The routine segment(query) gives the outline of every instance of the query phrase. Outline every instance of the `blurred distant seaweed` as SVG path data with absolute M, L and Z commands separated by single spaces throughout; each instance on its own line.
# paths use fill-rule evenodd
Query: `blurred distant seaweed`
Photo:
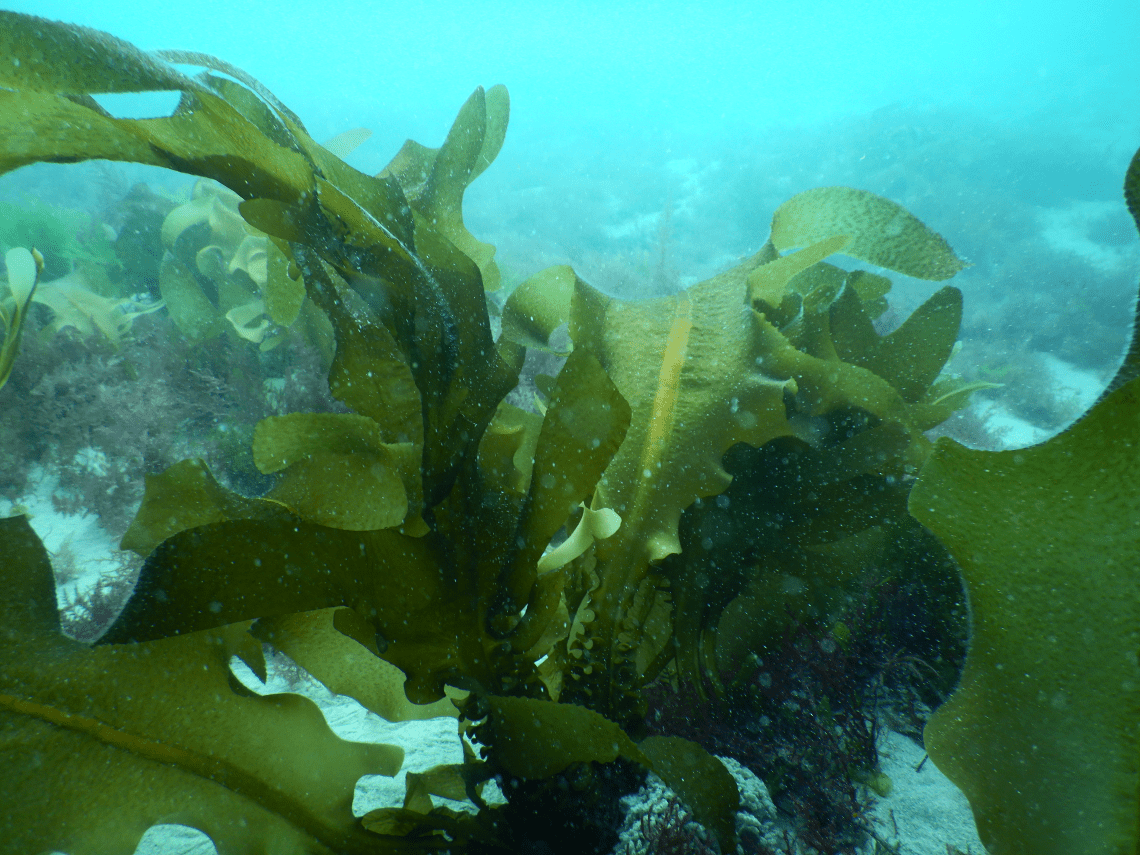
M 203 179 L 195 183 L 190 200 L 174 208 L 162 222 L 161 237 L 166 251 L 159 269 L 158 286 L 174 322 L 190 342 L 196 343 L 229 332 L 267 352 L 282 343 L 293 326 L 331 361 L 333 348 L 331 328 L 306 298 L 304 286 L 288 275 L 288 260 L 264 232 L 246 222 L 237 209 L 242 197 L 217 182 Z
M 33 297 L 33 302 L 47 306 L 53 313 L 52 321 L 44 328 L 43 333 L 49 339 L 62 329 L 73 328 L 84 338 L 100 334 L 117 348 L 137 317 L 162 309 L 163 302 L 138 302 L 127 297 L 114 298 L 101 296 L 93 285 L 99 274 L 77 269 L 66 276 L 41 284 Z
M 24 247 L 34 248 L 42 257 L 39 281 L 30 300 L 51 310 L 52 320 L 41 333 L 49 339 L 64 328 L 73 328 L 82 336 L 102 335 L 115 346 L 119 345 L 136 317 L 159 309 L 163 304 L 154 302 L 139 303 L 122 292 L 122 285 L 114 282 L 122 268 L 113 239 L 116 233 L 89 214 L 60 206 L 50 205 L 30 196 L 18 203 L 0 201 L 0 250 Z
M 89 214 L 60 206 L 50 205 L 30 195 L 18 202 L 0 201 L 0 250 L 5 251 L 15 246 L 34 247 L 45 256 L 44 278 L 49 279 L 58 278 L 70 273 L 77 263 L 88 263 L 105 268 L 118 263 L 110 238 Z

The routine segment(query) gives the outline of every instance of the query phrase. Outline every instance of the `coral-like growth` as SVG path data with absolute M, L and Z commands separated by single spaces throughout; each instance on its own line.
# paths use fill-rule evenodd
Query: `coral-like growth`
M 692 816 L 677 797 L 673 796 L 668 799 L 663 809 L 659 812 L 645 814 L 640 821 L 640 836 L 647 846 L 646 855 L 716 855 L 716 850 L 698 835 Z

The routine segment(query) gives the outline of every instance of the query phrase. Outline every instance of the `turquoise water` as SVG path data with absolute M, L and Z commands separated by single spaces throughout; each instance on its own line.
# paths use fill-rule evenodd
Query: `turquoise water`
M 1083 4 L 1071 2 L 807 2 L 794 4 L 713 2 L 698 7 L 684 2 L 480 3 L 300 2 L 92 3 L 39 0 L 5 7 L 107 30 L 146 49 L 186 49 L 215 54 L 255 75 L 307 121 L 318 139 L 359 123 L 375 130 L 372 154 L 378 164 L 406 136 L 429 139 L 450 121 L 455 105 L 476 85 L 506 84 L 516 107 L 507 159 L 574 140 L 603 139 L 608 148 L 650 140 L 731 140 L 735 135 L 865 114 L 889 106 L 958 108 L 1025 129 L 1078 131 L 1106 140 L 1136 132 L 1140 66 L 1133 39 L 1140 28 L 1140 7 L 1128 0 Z M 582 169 L 567 157 L 562 168 Z

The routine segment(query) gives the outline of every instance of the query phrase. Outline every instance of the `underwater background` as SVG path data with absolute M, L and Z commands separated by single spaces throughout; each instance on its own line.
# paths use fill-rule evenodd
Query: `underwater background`
M 344 158 L 366 174 L 381 171 L 407 138 L 437 146 L 472 87 L 506 84 L 511 98 L 510 132 L 496 161 L 464 197 L 464 221 L 472 234 L 496 247 L 505 293 L 547 266 L 565 264 L 604 293 L 628 300 L 670 295 L 735 266 L 762 247 L 779 204 L 808 188 L 845 184 L 894 200 L 940 234 L 969 265 L 952 280 L 963 293 L 962 327 L 947 373 L 990 385 L 936 430 L 974 448 L 1005 449 L 1037 444 L 1074 422 L 1098 396 L 1120 365 L 1133 320 L 1140 242 L 1121 197 L 1121 179 L 1140 141 L 1140 4 L 1129 1 L 1078 3 L 633 3 L 304 3 L 88 4 L 44 1 L 4 8 L 105 30 L 144 49 L 180 49 L 212 54 L 250 73 L 296 113 L 318 142 L 363 127 L 372 133 Z M 18 358 L 0 396 L 0 511 L 27 512 L 52 556 L 68 632 L 89 641 L 115 616 L 142 562 L 114 549 L 140 504 L 144 478 L 186 457 L 203 457 L 223 484 L 251 496 L 271 485 L 248 451 L 257 420 L 295 411 L 344 412 L 328 393 L 320 354 L 297 337 L 263 348 L 261 339 L 224 329 L 194 338 L 159 305 L 159 277 L 170 216 L 199 192 L 190 176 L 129 164 L 95 162 L 72 165 L 35 164 L 0 177 L 0 251 L 33 244 L 45 255 L 45 282 L 70 276 L 115 305 L 119 325 L 109 330 L 90 307 L 71 314 L 34 305 Z M 938 288 L 937 284 L 892 273 L 893 288 L 877 331 L 894 329 Z M 168 115 L 177 99 L 160 95 L 96 96 L 116 118 Z
M 373 133 L 348 159 L 366 173 L 380 170 L 405 139 L 438 140 L 471 86 L 506 83 L 512 98 L 511 132 L 490 176 L 465 195 L 465 216 L 473 232 L 494 245 L 508 286 L 550 264 L 568 262 L 594 286 L 624 297 L 669 293 L 721 271 L 761 246 L 772 210 L 788 196 L 810 187 L 840 184 L 866 189 L 897 201 L 941 233 L 971 265 L 954 280 L 966 295 L 958 371 L 1005 385 L 975 399 L 989 402 L 990 429 L 1017 441 L 1039 440 L 1075 416 L 1089 401 L 1069 364 L 1102 379 L 1114 369 L 1126 337 L 1137 238 L 1120 199 L 1120 180 L 1140 130 L 1140 61 L 1132 38 L 1140 28 L 1140 7 L 1128 0 L 1079 3 L 712 3 L 696 11 L 687 3 L 305 3 L 211 2 L 173 5 L 46 2 L 5 7 L 107 30 L 145 49 L 177 48 L 213 54 L 251 73 L 298 114 L 318 141 L 360 126 Z M 134 166 L 61 168 L 37 165 L 0 178 L 0 200 L 16 204 L 29 193 L 41 202 L 97 215 L 138 180 L 186 193 L 187 178 Z M 175 95 L 102 95 L 99 102 L 121 117 L 163 114 L 174 108 Z M 891 306 L 902 318 L 932 292 L 935 286 L 897 278 Z M 992 442 L 973 424 L 957 427 L 978 446 Z M 18 235 L 0 233 L 5 250 Z

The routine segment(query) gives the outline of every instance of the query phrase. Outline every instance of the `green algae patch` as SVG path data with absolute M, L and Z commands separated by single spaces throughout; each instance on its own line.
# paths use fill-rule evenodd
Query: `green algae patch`
M 1140 802 L 1140 662 L 1140 490 L 1140 381 L 1133 381 L 1103 400 L 1088 416 L 1048 443 L 1033 448 L 995 453 L 972 450 L 940 439 L 911 494 L 909 510 L 947 545 L 961 566 L 972 606 L 972 638 L 960 687 L 931 720 L 925 731 L 926 747 L 935 763 L 970 798 L 981 838 L 992 855 L 1072 855 L 1136 851 L 1140 836 L 1137 819 Z

